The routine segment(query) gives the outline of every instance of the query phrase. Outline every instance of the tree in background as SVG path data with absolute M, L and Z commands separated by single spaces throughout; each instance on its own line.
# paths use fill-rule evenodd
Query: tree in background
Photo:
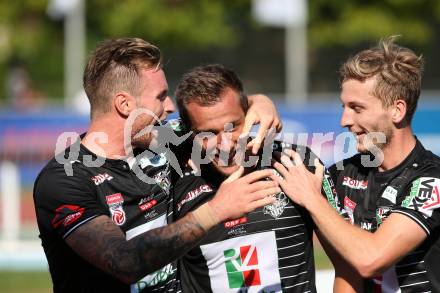
M 440 18 L 440 2 L 427 0 L 371 0 L 367 1 L 359 0 L 313 0 L 309 1 L 310 25 L 309 36 L 311 44 L 316 48 L 340 46 L 350 46 L 361 43 L 375 41 L 386 36 L 394 35 L 398 34 L 404 36 L 405 41 L 414 45 L 426 45 L 430 43 L 435 33 L 434 23 L 437 23 Z
M 284 80 L 282 69 L 267 74 L 265 78 L 255 73 L 274 65 L 279 66 L 284 60 L 284 47 L 281 29 L 264 28 L 255 23 L 251 14 L 252 0 L 127 0 L 123 1 L 105 0 L 86 0 L 87 37 L 89 49 L 95 46 L 97 42 L 109 37 L 137 36 L 158 44 L 166 50 L 190 52 L 190 58 L 199 55 L 192 64 L 206 61 L 199 56 L 215 53 L 219 57 L 218 62 L 230 61 L 238 69 L 246 67 L 240 74 L 247 80 L 246 74 L 255 74 L 253 84 L 282 92 L 283 87 L 282 82 L 270 88 L 267 83 L 270 79 L 266 77 L 273 75 L 272 80 Z M 405 45 L 427 48 L 431 48 L 434 57 L 437 46 L 436 32 L 440 17 L 440 1 L 420 0 L 309 0 L 309 45 L 311 60 L 310 64 L 312 72 L 316 71 L 310 90 L 329 90 L 328 84 L 335 83 L 334 77 L 327 74 L 336 70 L 335 66 L 341 59 L 335 52 L 346 54 L 346 50 L 366 43 L 370 44 L 385 36 L 400 34 Z M 63 23 L 50 20 L 46 13 L 48 0 L 0 0 L 0 99 L 4 99 L 6 95 L 7 70 L 11 60 L 18 60 L 25 65 L 36 89 L 52 97 L 63 97 Z M 319 56 L 331 57 L 333 61 L 325 61 Z M 251 54 L 259 49 L 260 55 Z

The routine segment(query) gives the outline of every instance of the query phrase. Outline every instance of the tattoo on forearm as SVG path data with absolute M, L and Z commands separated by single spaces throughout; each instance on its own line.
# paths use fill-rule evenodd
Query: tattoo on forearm
M 119 228 L 107 217 L 101 216 L 82 226 L 66 239 L 67 243 L 80 255 L 86 260 L 123 281 L 127 283 L 133 283 L 149 273 L 153 272 L 183 255 L 201 239 L 205 233 L 203 229 L 195 220 L 191 213 L 173 224 L 146 232 L 128 241 L 125 240 L 125 236 Z

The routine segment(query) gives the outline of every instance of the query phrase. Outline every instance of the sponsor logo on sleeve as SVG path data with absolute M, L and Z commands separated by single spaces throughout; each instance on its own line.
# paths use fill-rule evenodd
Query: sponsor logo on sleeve
M 91 177 L 91 179 L 94 183 L 94 184 L 98 186 L 99 185 L 106 181 L 109 181 L 113 179 L 114 178 L 107 173 L 102 173 L 104 174 L 99 174 L 95 176 Z
M 337 193 L 333 183 L 333 181 L 330 176 L 331 175 L 325 174 L 323 180 L 322 187 L 328 202 L 333 208 L 339 211 L 338 207 L 336 203 L 337 197 Z
M 109 210 L 111 214 L 112 221 L 116 224 L 120 226 L 124 224 L 126 220 L 126 215 L 123 206 L 124 199 L 121 193 L 118 193 L 106 196 L 106 200 L 108 207 L 109 205 Z
M 189 191 L 184 198 L 184 199 L 177 204 L 177 210 L 179 211 L 182 207 L 186 203 L 191 201 L 199 196 L 204 193 L 212 192 L 213 191 L 211 187 L 209 185 L 205 184 L 203 184 L 193 190 Z
M 367 189 L 368 185 L 368 181 L 366 180 L 358 180 L 351 178 L 347 176 L 344 176 L 343 181 L 343 185 L 353 189 L 360 189 L 364 190 Z
M 429 217 L 432 215 L 432 211 L 440 207 L 440 196 L 439 192 L 440 186 L 440 179 L 431 177 L 421 177 L 414 181 L 410 190 L 410 193 L 405 199 L 402 203 L 402 206 L 405 207 L 420 211 Z
M 55 210 L 55 216 L 53 220 L 52 219 L 52 224 L 53 228 L 57 228 L 62 225 L 66 227 L 77 221 L 83 214 L 85 210 L 85 209 L 79 206 L 75 205 L 62 205 Z

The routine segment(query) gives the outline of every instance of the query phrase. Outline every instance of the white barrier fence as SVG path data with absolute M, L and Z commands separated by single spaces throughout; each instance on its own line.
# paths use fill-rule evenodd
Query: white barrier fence
M 21 198 L 21 186 L 19 169 L 13 162 L 7 161 L 0 162 L 0 215 L 1 219 L 0 234 L 0 270 L 22 270 L 47 269 L 47 263 L 39 240 L 20 240 L 21 218 L 20 202 Z
M 9 243 L 13 245 L 17 242 L 19 237 L 20 217 L 20 194 L 21 190 L 20 185 L 20 177 L 18 167 L 13 163 L 9 161 L 3 161 L 0 166 L 0 181 L 1 203 L 1 213 L 2 217 L 1 221 L 2 239 L 2 243 Z

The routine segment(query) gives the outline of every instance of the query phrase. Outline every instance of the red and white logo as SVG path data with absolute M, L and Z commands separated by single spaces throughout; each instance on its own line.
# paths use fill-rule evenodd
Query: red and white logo
M 193 190 L 188 192 L 182 201 L 177 204 L 177 209 L 180 210 L 183 205 L 188 202 L 196 198 L 202 194 L 203 193 L 211 192 L 213 191 L 211 187 L 209 185 L 205 184 L 202 185 Z
M 109 181 L 113 179 L 114 178 L 107 173 L 102 173 L 104 174 L 99 174 L 95 176 L 91 177 L 91 179 L 94 183 L 95 185 L 99 185 L 105 181 Z
M 73 205 L 62 205 L 55 210 L 55 216 L 53 220 L 52 219 L 52 224 L 53 228 L 58 228 L 61 224 L 65 227 L 77 221 L 83 214 L 85 210 L 85 209 L 79 206 Z
M 148 210 L 157 204 L 157 200 L 154 199 L 150 201 L 142 201 L 139 203 L 139 207 L 141 210 L 142 211 L 146 211 Z
M 367 189 L 368 185 L 368 181 L 366 180 L 358 180 L 351 178 L 347 176 L 344 176 L 342 184 L 349 187 L 349 188 L 356 189 Z
M 228 229 L 238 225 L 243 224 L 247 222 L 247 217 L 245 216 L 243 217 L 242 217 L 238 219 L 233 220 L 225 222 L 224 225 L 224 227 Z
M 356 207 L 356 203 L 350 199 L 346 196 L 344 198 L 344 209 L 352 224 L 354 223 L 354 210 Z
M 277 246 L 275 231 L 271 231 L 234 237 L 217 242 L 199 246 L 205 260 L 209 271 L 211 288 L 213 292 L 231 293 L 244 292 L 253 293 L 270 291 L 271 292 L 282 292 L 278 255 L 279 250 Z
M 425 214 L 426 216 L 431 217 L 434 210 L 438 209 L 440 206 L 440 191 L 439 193 L 440 185 L 440 179 L 433 177 L 422 177 L 414 181 L 411 189 L 411 193 L 408 197 L 411 201 L 410 205 L 408 202 L 409 207 L 417 210 Z M 407 199 L 403 202 L 409 201 Z
M 355 207 L 356 207 L 356 203 L 350 199 L 346 196 L 344 199 L 344 207 L 347 209 L 351 209 L 349 210 L 354 211 Z
M 261 285 L 261 281 L 260 274 L 258 258 L 258 252 L 256 247 L 252 245 L 245 245 L 247 246 L 242 246 L 237 249 L 233 248 L 232 249 L 228 249 L 223 252 L 225 257 L 225 268 L 227 272 L 228 282 L 229 289 L 238 288 L 256 286 Z
M 118 225 L 122 225 L 124 224 L 126 219 L 125 214 L 125 213 L 122 208 L 120 209 L 116 209 L 112 211 L 112 218 L 113 222 L 114 222 Z
M 120 193 L 110 195 L 106 196 L 106 201 L 109 207 L 109 211 L 110 211 L 113 222 L 119 226 L 124 224 L 126 220 L 126 215 L 124 210 L 123 209 L 123 204 L 124 200 L 122 194 Z

